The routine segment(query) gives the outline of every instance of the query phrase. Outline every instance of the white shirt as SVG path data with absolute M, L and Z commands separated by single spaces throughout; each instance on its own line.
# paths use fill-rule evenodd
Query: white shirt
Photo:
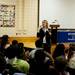
M 33 58 L 35 57 L 35 53 L 36 51 L 41 49 L 42 50 L 44 48 L 36 48 L 30 52 L 29 55 L 32 59 Z
M 46 43 L 46 36 L 44 36 L 43 41 L 43 43 Z M 44 32 L 48 31 L 48 29 L 44 28 L 43 29 Z

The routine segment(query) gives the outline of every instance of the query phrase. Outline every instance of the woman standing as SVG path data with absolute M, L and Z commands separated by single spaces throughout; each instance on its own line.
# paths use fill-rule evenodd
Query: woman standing
M 48 27 L 48 21 L 47 20 L 43 20 L 42 22 L 42 26 L 39 31 L 40 37 L 42 41 L 42 46 L 47 45 L 50 51 L 51 43 L 51 36 L 50 29 Z

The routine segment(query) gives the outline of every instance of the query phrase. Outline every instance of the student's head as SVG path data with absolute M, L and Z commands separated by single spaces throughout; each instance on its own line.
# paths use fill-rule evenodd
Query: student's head
M 17 57 L 18 53 L 18 46 L 11 45 L 11 46 L 7 48 L 6 52 L 6 56 L 10 59 L 15 58 L 13 57 Z
M 3 35 L 2 38 L 2 40 L 7 41 L 8 41 L 8 35 Z
M 12 45 L 18 45 L 18 41 L 17 40 L 13 40 L 12 43 Z
M 35 54 L 35 59 L 37 63 L 43 63 L 45 58 L 45 54 L 43 50 L 40 49 L 36 51 Z
M 65 55 L 64 50 L 65 50 L 65 46 L 62 44 L 58 44 L 55 49 L 55 50 L 53 54 L 53 58 L 55 58 L 59 56 L 63 56 L 62 55 L 64 56 Z
M 42 41 L 40 40 L 36 40 L 35 43 L 36 48 L 42 48 Z
M 8 37 L 9 39 L 8 35 L 3 35 L 1 38 L 1 45 L 4 45 L 8 43 Z
M 47 20 L 43 20 L 42 23 L 43 28 L 48 28 L 48 21 Z
M 22 43 L 18 43 L 18 44 L 20 48 L 24 48 L 24 44 Z

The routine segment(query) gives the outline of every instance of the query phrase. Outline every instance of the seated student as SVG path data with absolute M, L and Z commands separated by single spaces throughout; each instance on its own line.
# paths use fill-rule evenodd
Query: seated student
M 70 44 L 69 52 L 68 57 L 68 70 L 70 74 L 71 75 L 75 75 L 75 45 L 74 44 Z
M 51 62 L 49 61 L 49 59 L 46 59 L 46 56 L 44 52 L 44 50 L 41 50 L 41 49 L 38 50 L 35 52 L 34 60 L 33 61 L 31 61 L 31 63 L 30 63 L 30 72 L 32 75 L 57 75 L 55 70 L 54 67 L 52 67 L 52 68 L 50 67 L 51 66 Z M 52 66 L 53 66 L 53 65 Z
M 11 47 L 7 48 L 7 56 L 9 60 L 8 61 L 9 66 L 10 64 L 9 69 L 11 65 L 12 68 L 11 67 L 12 72 L 12 73 L 17 72 L 19 72 L 27 74 L 29 71 L 29 67 L 30 67 L 27 61 L 26 61 L 22 59 L 21 59 L 19 51 L 19 47 L 17 46 L 12 46 L 14 45 L 10 46 Z M 13 71 L 12 69 L 13 68 Z M 14 69 L 15 69 L 15 70 L 14 71 Z
M 9 39 L 8 35 L 4 35 L 1 37 L 0 50 L 4 55 L 5 56 L 6 49 L 10 46 L 10 44 L 8 39 Z
M 53 58 L 56 59 L 56 57 L 61 56 L 65 57 L 65 52 L 64 54 L 65 46 L 62 44 L 58 44 L 55 49 L 53 53 Z
M 6 48 L 10 46 L 9 40 L 9 36 L 7 35 L 3 35 L 1 38 L 1 46 L 4 48 Z
M 49 60 L 51 65 L 53 64 L 53 60 L 52 56 L 49 52 L 49 50 L 50 49 L 46 48 L 49 46 L 45 45 L 44 44 L 44 48 L 41 48 L 39 42 L 36 43 L 35 41 L 36 48 L 29 53 L 30 58 L 30 62 L 34 60 L 36 51 L 39 50 L 43 50 L 44 54 L 46 55 L 45 60 L 45 61 Z M 46 46 L 47 46 L 47 47 L 46 47 Z
M 58 44 L 55 49 L 54 53 L 53 54 L 54 61 L 56 70 L 60 73 L 58 74 L 65 75 L 66 75 L 65 70 L 67 62 L 66 60 L 64 51 L 65 47 L 63 44 Z
M 39 32 L 37 36 L 39 38 L 35 41 L 35 45 L 37 47 L 31 51 L 30 51 L 29 55 L 31 59 L 35 57 L 35 52 L 38 50 L 42 50 L 43 48 L 42 47 L 42 43 L 39 36 L 40 35 Z

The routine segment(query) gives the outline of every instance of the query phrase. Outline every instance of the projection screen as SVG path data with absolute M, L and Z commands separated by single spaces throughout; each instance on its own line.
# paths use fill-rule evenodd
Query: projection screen
M 40 1 L 39 4 L 40 2 L 39 7 L 39 25 L 41 25 L 42 20 L 48 20 L 49 24 L 51 24 L 54 20 L 58 20 L 56 21 L 60 24 L 60 28 L 67 29 L 75 29 L 75 0 L 38 0 Z

